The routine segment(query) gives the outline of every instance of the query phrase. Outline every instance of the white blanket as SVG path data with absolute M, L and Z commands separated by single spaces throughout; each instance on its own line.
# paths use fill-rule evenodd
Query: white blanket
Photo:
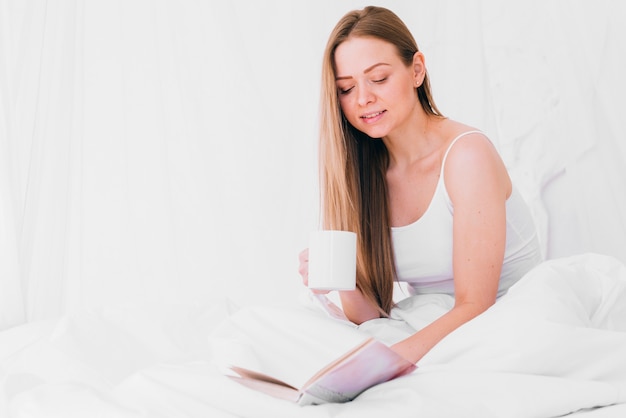
M 435 347 L 420 363 L 416 373 L 372 388 L 348 404 L 300 407 L 245 388 L 222 375 L 218 366 L 233 356 L 262 364 L 267 354 L 247 343 L 263 336 L 264 326 L 273 326 L 289 343 L 274 347 L 287 367 L 302 371 L 315 366 L 305 357 L 316 350 L 315 345 L 326 347 L 326 357 L 352 343 L 356 332 L 371 335 L 390 343 L 427 324 L 452 306 L 450 298 L 439 295 L 413 297 L 401 302 L 390 319 L 373 320 L 355 329 L 330 319 L 323 319 L 309 307 L 290 310 L 271 308 L 246 308 L 235 313 L 226 303 L 209 307 L 175 307 L 152 309 L 103 310 L 15 328 L 0 334 L 0 416 L 17 417 L 265 417 L 480 417 L 554 417 L 576 412 L 585 417 L 626 416 L 626 268 L 613 258 L 590 254 L 549 261 L 529 273 L 488 311 L 457 330 Z M 333 339 L 320 345 L 314 336 L 332 331 Z

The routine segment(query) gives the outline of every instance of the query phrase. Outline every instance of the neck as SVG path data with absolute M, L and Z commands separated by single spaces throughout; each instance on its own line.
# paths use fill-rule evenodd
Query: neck
M 394 133 L 383 138 L 383 141 L 389 153 L 391 167 L 406 167 L 430 155 L 439 148 L 441 135 L 439 134 L 441 118 L 425 114 L 422 110 L 422 114 L 416 115 L 413 119 L 402 131 Z

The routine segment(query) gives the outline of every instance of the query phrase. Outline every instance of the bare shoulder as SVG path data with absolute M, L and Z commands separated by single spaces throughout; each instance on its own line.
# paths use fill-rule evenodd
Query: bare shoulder
M 473 161 L 477 163 L 503 163 L 495 147 L 489 138 L 483 132 L 476 130 L 468 130 L 455 135 L 456 142 L 450 148 L 447 156 L 448 161 L 447 165 L 455 166 L 460 163 L 472 163 Z
M 450 143 L 456 138 L 458 138 L 453 146 L 449 149 L 445 164 L 444 175 L 446 186 L 452 196 L 456 190 L 463 190 L 467 191 L 477 188 L 485 189 L 491 187 L 505 191 L 507 196 L 510 192 L 511 185 L 507 170 L 497 150 L 491 140 L 479 130 L 462 124 L 457 124 L 458 131 L 450 135 Z
M 443 158 L 444 152 L 448 151 L 446 159 L 446 169 L 451 165 L 457 166 L 456 161 L 451 161 L 465 158 L 494 156 L 499 158 L 496 151 L 491 142 L 484 133 L 477 128 L 448 119 L 439 122 L 437 130 L 442 142 L 441 152 Z

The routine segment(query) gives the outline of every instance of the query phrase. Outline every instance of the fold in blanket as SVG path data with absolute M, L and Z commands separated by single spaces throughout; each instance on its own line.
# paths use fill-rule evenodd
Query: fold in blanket
M 449 335 L 424 357 L 415 373 L 371 388 L 350 403 L 303 407 L 242 387 L 224 376 L 216 366 L 240 358 L 260 366 L 280 366 L 299 373 L 306 372 L 314 356 L 329 357 L 354 344 L 354 339 L 372 335 L 388 343 L 413 333 L 451 308 L 453 299 L 440 295 L 415 296 L 400 302 L 390 319 L 373 320 L 359 327 L 326 317 L 316 305 L 297 308 L 252 307 L 235 311 L 226 304 L 205 308 L 170 307 L 159 312 L 136 309 L 98 311 L 20 327 L 0 334 L 0 415 L 11 417 L 71 417 L 100 416 L 143 418 L 148 417 L 320 417 L 367 418 L 420 416 L 437 417 L 555 417 L 591 408 L 623 403 L 616 407 L 604 407 L 600 411 L 624 413 L 626 402 L 626 281 L 626 267 L 611 257 L 589 254 L 545 262 L 529 273 L 486 312 Z M 281 336 L 282 346 L 265 340 L 266 351 L 254 343 L 272 334 Z M 321 340 L 319 335 L 333 335 Z
M 476 410 L 499 411 L 494 416 L 506 416 L 515 410 L 515 416 L 555 416 L 570 413 L 581 409 L 626 402 L 626 279 L 626 267 L 614 258 L 593 254 L 546 261 L 530 272 L 488 311 L 458 329 L 443 340 L 419 362 L 419 369 L 409 378 L 383 384 L 364 393 L 355 403 L 364 402 L 372 396 L 382 401 L 395 390 L 409 391 L 411 395 L 421 397 L 425 392 L 451 404 L 463 404 L 464 394 L 480 392 L 470 403 L 483 405 Z M 371 320 L 358 327 L 359 331 L 391 344 L 415 332 L 445 313 L 455 302 L 448 295 L 417 295 L 401 301 L 392 313 L 391 318 Z M 300 316 L 298 327 L 289 329 L 293 347 L 298 347 L 303 341 L 298 335 L 308 329 L 317 329 L 319 323 Z M 256 333 L 264 332 L 258 327 L 259 319 L 265 315 L 262 309 L 238 313 L 239 334 L 247 314 Z M 466 409 L 464 416 L 475 416 Z M 369 417 L 375 414 L 359 411 Z

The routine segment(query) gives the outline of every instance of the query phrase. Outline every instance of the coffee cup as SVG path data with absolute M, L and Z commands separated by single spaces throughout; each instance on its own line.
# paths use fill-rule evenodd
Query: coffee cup
M 308 288 L 322 290 L 354 290 L 356 286 L 356 250 L 357 246 L 356 233 L 348 231 L 330 230 L 319 230 L 311 233 L 309 245 Z

